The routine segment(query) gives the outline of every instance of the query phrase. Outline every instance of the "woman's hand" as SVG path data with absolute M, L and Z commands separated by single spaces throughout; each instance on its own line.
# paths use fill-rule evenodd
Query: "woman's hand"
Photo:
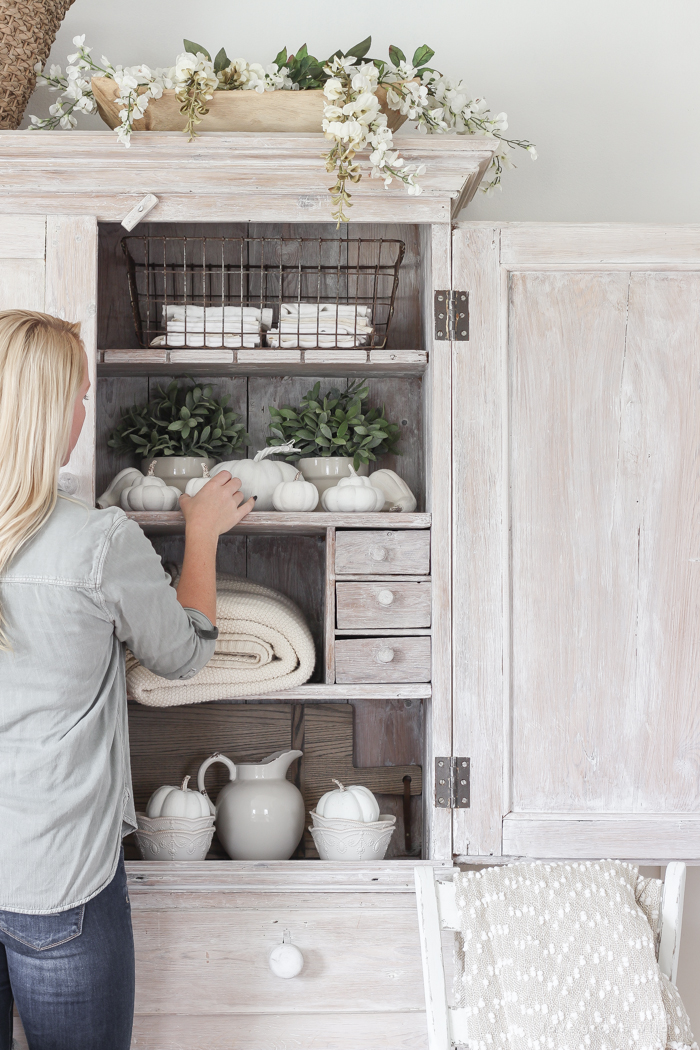
M 216 624 L 216 554 L 219 535 L 230 530 L 250 512 L 254 505 L 254 498 L 244 501 L 240 489 L 241 482 L 227 471 L 222 470 L 211 478 L 193 498 L 183 494 L 180 498 L 180 506 L 185 518 L 185 549 L 182 569 L 177 589 L 178 601 L 186 608 L 194 608 L 205 614 L 212 623 Z
M 254 508 L 254 498 L 245 501 L 240 491 L 241 481 L 237 478 L 232 478 L 228 471 L 223 470 L 214 475 L 193 497 L 182 495 L 180 499 L 180 507 L 185 518 L 187 531 L 210 534 L 216 537 L 230 530 Z

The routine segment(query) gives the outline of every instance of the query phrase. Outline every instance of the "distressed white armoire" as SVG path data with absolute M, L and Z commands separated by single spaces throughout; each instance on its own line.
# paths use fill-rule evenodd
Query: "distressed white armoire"
M 344 863 L 320 862 L 307 838 L 292 861 L 128 862 L 137 954 L 137 999 L 133 1046 L 142 1050 L 253 1050 L 317 1046 L 327 1050 L 417 1050 L 427 1045 L 413 867 L 499 862 L 509 857 L 555 858 L 620 857 L 649 862 L 700 858 L 698 701 L 700 596 L 700 230 L 696 227 L 454 223 L 477 188 L 492 153 L 488 140 L 403 137 L 402 155 L 428 166 L 419 198 L 366 178 L 353 191 L 352 222 L 338 231 L 331 222 L 321 136 L 205 134 L 190 144 L 179 134 L 137 133 L 128 151 L 105 133 L 0 132 L 0 308 L 36 308 L 80 322 L 92 369 L 93 394 L 83 435 L 63 476 L 63 486 L 91 504 L 125 462 L 106 443 L 124 408 L 149 398 L 167 377 L 201 375 L 229 397 L 252 438 L 248 456 L 265 445 L 270 405 L 294 404 L 310 386 L 366 379 L 370 399 L 403 429 L 399 455 L 379 459 L 407 479 L 419 502 L 415 512 L 398 514 L 255 513 L 221 542 L 220 567 L 288 592 L 305 610 L 317 644 L 317 672 L 303 688 L 185 712 L 159 710 L 156 730 L 131 706 L 135 801 L 161 771 L 156 743 L 212 731 L 225 751 L 230 716 L 271 741 L 281 725 L 309 761 L 353 734 L 345 760 L 399 819 L 388 860 Z M 134 237 L 290 242 L 334 241 L 364 254 L 381 241 L 402 246 L 383 345 L 348 349 L 193 349 L 189 356 L 138 343 L 139 306 L 130 283 L 121 220 L 150 193 L 158 202 L 133 232 Z M 182 556 L 183 518 L 175 512 L 134 515 L 167 562 Z M 288 982 L 272 975 L 267 956 L 286 933 L 304 954 L 304 970 Z

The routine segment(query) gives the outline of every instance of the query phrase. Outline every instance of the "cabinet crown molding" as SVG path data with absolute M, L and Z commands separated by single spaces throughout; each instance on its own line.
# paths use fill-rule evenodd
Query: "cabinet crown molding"
M 111 131 L 57 133 L 0 131 L 0 181 L 3 187 L 0 212 L 97 214 L 100 221 L 120 221 L 147 192 L 160 199 L 151 216 L 156 221 L 191 219 L 227 221 L 331 221 L 330 178 L 321 156 L 326 140 L 322 134 L 201 133 L 191 144 L 180 132 L 136 132 L 129 150 L 122 146 Z M 426 165 L 421 197 L 409 196 L 399 182 L 385 189 L 382 181 L 365 177 L 353 191 L 353 221 L 418 222 L 450 222 L 474 195 L 498 143 L 482 137 L 401 135 L 396 142 L 407 162 Z

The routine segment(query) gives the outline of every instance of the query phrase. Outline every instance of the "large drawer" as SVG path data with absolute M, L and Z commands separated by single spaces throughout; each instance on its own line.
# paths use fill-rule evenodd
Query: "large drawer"
M 409 581 L 389 581 L 337 582 L 336 587 L 337 627 L 341 629 L 412 628 L 430 627 L 431 621 L 431 580 Z
M 411 863 L 389 863 L 337 865 L 319 861 L 282 866 L 284 862 L 178 865 L 186 870 L 181 882 L 195 881 L 187 870 L 196 866 L 205 888 L 194 892 L 168 892 L 168 888 L 142 893 L 130 882 L 135 937 L 137 982 L 133 1050 L 279 1050 L 285 1048 L 332 1050 L 421 1050 L 427 1046 L 420 944 Z M 268 960 L 270 950 L 281 943 L 286 929 L 305 959 L 299 976 L 286 980 L 272 975 Z M 221 884 L 229 880 L 250 889 L 223 893 Z M 162 877 L 152 863 L 148 879 L 155 888 Z
M 430 530 L 369 530 L 365 531 L 337 531 L 336 539 L 335 571 L 339 574 L 392 574 L 427 575 L 430 570 Z
M 429 682 L 431 677 L 431 640 L 429 636 L 413 637 L 382 637 L 365 638 L 337 638 L 335 644 L 336 682 L 341 684 L 399 682 Z

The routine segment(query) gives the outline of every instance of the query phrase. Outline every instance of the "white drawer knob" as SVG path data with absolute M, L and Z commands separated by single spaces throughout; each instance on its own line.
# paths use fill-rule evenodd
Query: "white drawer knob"
M 378 561 L 382 561 L 386 560 L 387 556 L 387 551 L 385 547 L 370 547 L 369 552 L 371 559 Z
M 392 604 L 394 600 L 394 593 L 387 589 L 384 589 L 379 591 L 377 595 L 377 599 L 379 603 L 385 606 L 388 606 Z
M 395 654 L 394 650 L 389 647 L 385 647 L 377 651 L 376 656 L 376 660 L 381 663 L 387 664 L 393 661 Z
M 269 956 L 269 965 L 273 974 L 281 978 L 288 979 L 295 977 L 300 973 L 304 965 L 304 957 L 299 948 L 292 944 L 290 931 L 284 931 L 283 938 L 283 943 L 272 949 Z

